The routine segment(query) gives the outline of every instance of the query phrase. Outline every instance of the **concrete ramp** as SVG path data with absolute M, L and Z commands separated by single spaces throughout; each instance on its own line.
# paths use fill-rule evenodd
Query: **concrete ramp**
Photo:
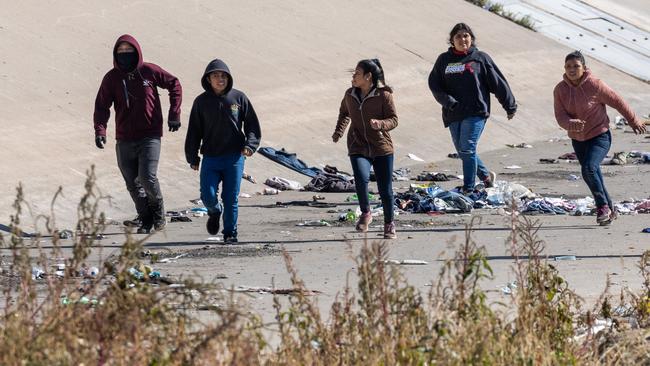
M 330 139 L 341 99 L 350 82 L 350 71 L 361 58 L 379 57 L 384 65 L 388 83 L 394 87 L 400 124 L 393 135 L 397 151 L 396 167 L 407 166 L 413 162 L 405 156 L 411 152 L 429 161 L 441 160 L 452 150 L 449 134 L 442 126 L 440 108 L 428 90 L 426 80 L 434 59 L 447 48 L 448 31 L 460 20 L 473 26 L 480 47 L 494 58 L 510 82 L 520 107 L 517 117 L 510 122 L 493 98 L 493 114 L 479 148 L 484 151 L 501 147 L 505 143 L 529 142 L 565 134 L 555 124 L 552 112 L 552 87 L 561 79 L 564 55 L 571 49 L 461 0 L 414 1 L 408 2 L 331 0 L 326 2 L 284 1 L 120 1 L 78 0 L 51 2 L 29 0 L 4 4 L 0 17 L 0 172 L 0 222 L 8 221 L 16 184 L 21 181 L 34 213 L 49 213 L 51 199 L 59 185 L 65 187 L 54 208 L 59 225 L 67 226 L 76 220 L 76 206 L 83 188 L 84 172 L 94 163 L 102 192 L 113 200 L 103 208 L 114 218 L 135 214 L 114 159 L 114 120 L 109 121 L 107 150 L 95 149 L 92 125 L 93 102 L 102 76 L 112 67 L 111 48 L 117 36 L 128 32 L 140 40 L 145 60 L 157 63 L 180 78 L 184 91 L 182 127 L 178 133 L 165 133 L 159 173 L 167 208 L 182 207 L 198 195 L 198 175 L 184 162 L 183 145 L 191 101 L 201 92 L 199 80 L 207 62 L 218 56 L 230 64 L 236 87 L 249 94 L 263 125 L 263 145 L 291 150 L 311 165 L 330 164 L 349 171 L 345 144 L 333 144 Z M 593 71 L 624 95 L 639 112 L 650 97 L 647 85 L 612 68 L 592 61 Z M 246 171 L 261 181 L 274 174 L 306 183 L 310 180 L 257 155 L 247 161 Z M 262 191 L 262 187 L 244 181 L 243 192 Z
M 647 82 L 650 82 L 650 32 L 642 26 L 636 26 L 625 18 L 636 19 L 623 12 L 620 16 L 606 11 L 612 9 L 606 4 L 596 2 L 594 6 L 578 0 L 511 0 L 504 3 L 504 9 L 519 15 L 530 17 L 534 22 L 536 30 L 552 39 L 573 48 L 581 50 L 583 53 Z

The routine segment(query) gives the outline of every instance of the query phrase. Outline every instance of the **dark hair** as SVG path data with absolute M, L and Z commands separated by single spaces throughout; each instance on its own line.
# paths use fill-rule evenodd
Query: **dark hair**
M 452 29 L 449 34 L 449 42 L 453 47 L 453 37 L 458 33 L 461 31 L 465 31 L 470 34 L 470 35 L 472 39 L 472 47 L 473 45 L 474 47 L 476 38 L 473 32 L 469 26 L 470 25 L 468 25 L 464 23 L 457 23 Z
M 371 73 L 372 81 L 376 88 L 383 86 L 389 88 L 385 82 L 383 69 L 379 60 L 375 58 L 376 59 L 365 59 L 358 62 L 357 67 L 358 68 L 362 69 L 364 74 Z
M 583 66 L 587 66 L 586 65 L 585 59 L 583 55 L 580 51 L 576 50 L 568 54 L 565 58 L 565 63 L 570 60 L 576 60 L 581 62 Z

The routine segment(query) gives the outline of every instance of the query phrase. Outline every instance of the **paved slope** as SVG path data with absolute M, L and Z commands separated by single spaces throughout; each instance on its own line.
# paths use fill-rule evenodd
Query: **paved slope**
M 200 92 L 199 79 L 207 62 L 217 56 L 227 61 L 235 77 L 235 86 L 248 93 L 263 123 L 263 145 L 288 148 L 312 165 L 329 164 L 349 168 L 344 145 L 329 142 L 340 100 L 351 79 L 348 71 L 360 58 L 379 57 L 384 65 L 388 82 L 395 88 L 400 125 L 394 134 L 398 167 L 413 163 L 404 156 L 410 152 L 430 161 L 440 159 L 452 150 L 448 133 L 442 126 L 439 107 L 431 96 L 425 82 L 435 56 L 446 49 L 447 32 L 459 20 L 474 26 L 480 48 L 491 54 L 510 81 L 521 108 L 515 120 L 508 122 L 495 100 L 494 112 L 479 149 L 494 149 L 508 142 L 533 141 L 560 134 L 552 117 L 551 90 L 562 74 L 562 59 L 570 49 L 461 0 L 398 2 L 353 2 L 334 0 L 317 4 L 295 0 L 254 2 L 228 1 L 213 2 L 121 1 L 108 7 L 103 1 L 38 2 L 30 0 L 5 4 L 0 17 L 0 147 L 1 166 L 0 183 L 0 222 L 7 221 L 16 183 L 21 180 L 35 212 L 47 212 L 57 185 L 65 188 L 55 207 L 61 225 L 73 222 L 86 170 L 94 163 L 103 192 L 113 197 L 113 206 L 105 208 L 109 216 L 124 217 L 134 212 L 115 163 L 113 120 L 109 125 L 109 147 L 101 152 L 94 147 L 92 124 L 93 101 L 102 76 L 111 66 L 111 47 L 119 34 L 131 33 L 141 42 L 145 59 L 159 64 L 180 78 L 184 88 L 183 127 L 177 134 L 165 134 L 159 173 L 168 208 L 184 206 L 188 199 L 198 197 L 198 176 L 186 166 L 182 149 L 187 118 L 193 98 Z M 595 73 L 624 94 L 638 111 L 650 96 L 647 85 L 602 64 L 591 62 Z M 247 162 L 247 171 L 261 180 L 274 174 L 307 182 L 307 177 L 297 175 L 257 155 Z

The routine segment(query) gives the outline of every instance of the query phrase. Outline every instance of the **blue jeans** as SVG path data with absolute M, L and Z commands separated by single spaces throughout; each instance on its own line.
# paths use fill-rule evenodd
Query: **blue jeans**
M 478 116 L 466 118 L 460 121 L 452 122 L 449 126 L 449 128 L 454 146 L 462 162 L 464 181 L 463 188 L 466 190 L 473 190 L 475 185 L 475 177 L 478 176 L 482 180 L 489 178 L 489 171 L 479 157 L 477 153 L 477 147 L 478 141 L 482 133 L 486 122 L 486 118 Z
M 223 228 L 222 233 L 226 236 L 237 236 L 238 199 L 245 158 L 241 153 L 236 153 L 215 157 L 203 157 L 200 173 L 200 182 L 201 200 L 207 209 L 210 215 L 223 213 Z M 222 183 L 222 189 L 221 196 L 222 204 L 218 201 L 219 184 Z
M 371 165 L 374 169 L 378 189 L 381 199 L 384 212 L 384 222 L 388 223 L 392 222 L 394 216 L 392 182 L 393 162 L 394 158 L 391 153 L 390 155 L 380 156 L 373 158 L 366 157 L 361 155 L 351 155 L 350 158 L 355 180 L 355 186 L 360 208 L 363 213 L 370 212 L 370 205 L 368 197 L 368 184 L 370 176 L 370 171 Z
M 612 201 L 605 187 L 600 165 L 603 160 L 606 156 L 611 146 L 612 139 L 610 130 L 586 141 L 582 141 L 572 140 L 573 147 L 581 167 L 581 171 L 583 179 L 588 186 L 593 196 L 597 208 L 607 205 L 613 209 Z

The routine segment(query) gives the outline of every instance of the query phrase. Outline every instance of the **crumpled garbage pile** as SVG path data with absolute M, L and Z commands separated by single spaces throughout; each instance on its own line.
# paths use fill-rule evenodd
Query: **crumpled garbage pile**
M 561 197 L 542 197 L 521 184 L 500 180 L 495 182 L 495 186 L 490 188 L 480 188 L 467 195 L 460 194 L 458 188 L 447 191 L 433 183 L 425 184 L 412 184 L 407 192 L 395 193 L 395 204 L 399 209 L 413 213 L 446 212 L 453 212 L 468 213 L 473 209 L 486 208 L 496 208 L 507 206 L 516 205 L 518 212 L 529 215 L 572 215 L 576 216 L 589 215 L 595 215 L 596 208 L 593 198 L 589 197 L 574 199 L 569 199 Z M 650 213 L 650 198 L 642 200 L 628 200 L 619 202 L 614 205 L 619 214 Z

